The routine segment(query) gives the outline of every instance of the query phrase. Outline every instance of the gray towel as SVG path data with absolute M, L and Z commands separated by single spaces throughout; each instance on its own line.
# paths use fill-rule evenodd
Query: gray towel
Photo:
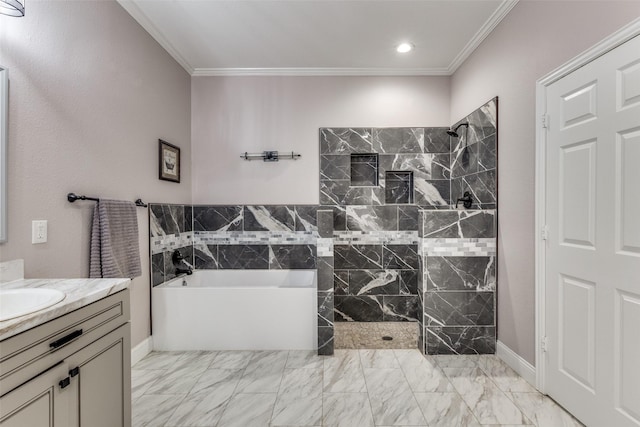
M 91 237 L 90 258 L 90 278 L 133 278 L 141 275 L 141 267 L 139 249 L 138 229 L 136 207 L 133 202 L 101 199 L 94 207 Z

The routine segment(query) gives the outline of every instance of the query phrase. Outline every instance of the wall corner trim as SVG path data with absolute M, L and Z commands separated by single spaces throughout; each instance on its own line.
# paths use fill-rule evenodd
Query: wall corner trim
M 131 365 L 132 367 L 141 360 L 153 350 L 153 344 L 152 337 L 148 335 L 148 337 L 131 349 Z
M 536 368 L 502 342 L 498 340 L 496 344 L 496 356 L 508 365 L 530 384 L 534 387 L 536 387 Z

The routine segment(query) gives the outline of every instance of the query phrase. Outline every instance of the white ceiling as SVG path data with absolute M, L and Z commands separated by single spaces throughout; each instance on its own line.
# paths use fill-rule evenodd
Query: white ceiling
M 519 0 L 117 0 L 191 75 L 451 75 Z M 395 51 L 395 45 L 407 40 L 416 46 L 410 54 L 400 54 Z

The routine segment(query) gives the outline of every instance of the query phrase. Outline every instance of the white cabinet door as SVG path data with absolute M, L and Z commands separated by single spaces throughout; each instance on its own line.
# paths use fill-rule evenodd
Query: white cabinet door
M 546 392 L 588 426 L 640 427 L 640 36 L 627 42 L 549 86 L 546 92 L 546 107 L 549 118 L 547 134 L 546 219 L 549 230 L 546 256 L 545 299 L 547 345 L 545 378 Z
M 1 410 L 0 427 L 69 427 L 69 405 L 71 401 L 72 394 L 66 382 L 61 385 L 59 381 L 68 380 L 68 364 L 61 363 L 39 375 L 0 398 L 0 406 Z

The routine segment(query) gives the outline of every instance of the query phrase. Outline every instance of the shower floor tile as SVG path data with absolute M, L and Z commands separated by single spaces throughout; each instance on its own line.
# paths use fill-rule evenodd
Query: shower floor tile
M 413 349 L 417 348 L 418 335 L 418 323 L 414 322 L 336 322 L 334 325 L 335 337 L 335 349 Z M 384 340 L 383 337 L 391 337 L 393 340 Z
M 373 349 L 351 350 L 336 350 L 335 356 L 318 356 L 308 351 L 239 351 L 152 353 L 132 367 L 132 386 L 135 391 L 132 398 L 133 426 L 184 427 L 207 426 L 269 427 L 336 426 L 352 427 L 415 426 L 468 427 L 489 424 L 495 427 L 511 425 L 539 427 L 582 427 L 580 423 L 549 398 L 537 392 L 494 355 L 470 356 L 424 356 L 416 349 Z

